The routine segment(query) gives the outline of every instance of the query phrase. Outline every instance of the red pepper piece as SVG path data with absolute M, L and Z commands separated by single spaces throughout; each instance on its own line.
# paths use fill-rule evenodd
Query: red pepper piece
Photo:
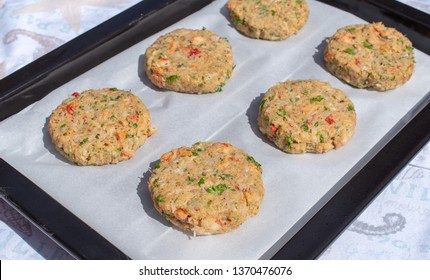
M 270 127 L 271 131 L 275 133 L 277 133 L 275 132 L 279 129 L 273 124 L 271 124 Z
M 74 92 L 72 95 L 72 96 L 77 97 L 79 96 L 79 93 L 78 92 Z
M 335 119 L 334 121 L 332 114 L 331 114 L 325 118 L 325 120 L 328 124 L 332 125 L 331 124 L 335 123 Z
M 66 108 L 65 107 L 67 113 L 71 115 L 73 115 L 74 111 L 74 108 L 78 107 L 78 103 L 77 102 L 73 102 L 73 103 L 67 105 Z
M 190 58 L 195 55 L 197 55 L 201 53 L 201 51 L 197 48 L 191 48 L 188 56 Z

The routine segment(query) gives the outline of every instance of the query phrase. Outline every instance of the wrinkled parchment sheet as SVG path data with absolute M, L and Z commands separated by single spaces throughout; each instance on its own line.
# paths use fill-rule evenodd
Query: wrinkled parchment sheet
M 409 82 L 397 89 L 386 92 L 355 89 L 339 80 L 326 71 L 323 62 L 325 39 L 333 34 L 339 27 L 364 21 L 355 16 L 319 2 L 308 0 L 310 15 L 308 22 L 300 32 L 284 41 L 274 42 L 251 39 L 239 34 L 231 25 L 225 5 L 227 1 L 215 1 L 198 12 L 128 49 L 55 90 L 38 102 L 0 123 L 0 156 L 133 259 L 250 259 L 269 258 L 351 178 L 404 124 L 429 97 L 430 57 L 415 49 L 416 70 Z M 149 169 L 166 151 L 182 146 L 189 146 L 198 141 L 226 141 L 246 151 L 262 164 L 265 196 L 258 215 L 249 219 L 237 230 L 223 235 L 193 237 L 172 226 L 157 213 L 150 198 L 147 183 L 150 174 Z M 47 130 L 47 122 L 52 110 L 74 92 L 103 87 L 115 87 L 132 91 L 141 98 L 150 111 L 153 125 L 159 129 L 137 152 L 133 159 L 116 164 L 98 167 L 82 167 L 71 164 L 56 151 Z M 357 115 L 357 125 L 354 137 L 342 148 L 323 154 L 290 155 L 279 150 L 259 132 L 256 121 L 259 103 L 264 92 L 276 83 L 288 79 L 317 79 L 329 82 L 335 87 L 343 90 L 354 103 Z M 144 72 L 143 66 L 145 49 L 159 36 L 177 28 L 201 29 L 204 27 L 228 38 L 232 46 L 236 65 L 232 77 L 220 93 L 201 95 L 193 95 L 160 90 L 151 85 Z

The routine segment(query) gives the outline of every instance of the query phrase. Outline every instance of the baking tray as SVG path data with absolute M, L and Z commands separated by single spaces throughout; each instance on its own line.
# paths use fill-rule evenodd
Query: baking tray
M 188 15 L 193 13 L 213 1 L 157 1 L 145 0 L 108 21 L 91 30 L 0 81 L 0 120 L 7 118 L 40 99 L 56 88 L 62 85 L 120 52 Z M 317 257 L 327 246 L 386 185 L 426 142 L 430 137 L 430 109 L 428 100 L 412 114 L 403 119 L 400 125 L 395 127 L 395 136 L 346 183 L 335 196 L 306 223 L 298 231 L 292 238 L 276 246 L 282 248 L 271 258 L 278 259 L 312 259 Z M 7 201 L 44 231 L 76 258 L 89 259 L 128 259 L 126 255 L 44 192 L 36 185 L 1 159 L 0 164 L 1 194 Z M 395 1 L 320 1 L 347 11 L 360 17 L 367 21 L 382 21 L 387 25 L 395 27 L 402 32 L 407 34 L 416 48 L 427 54 L 430 54 L 429 18 L 426 14 Z

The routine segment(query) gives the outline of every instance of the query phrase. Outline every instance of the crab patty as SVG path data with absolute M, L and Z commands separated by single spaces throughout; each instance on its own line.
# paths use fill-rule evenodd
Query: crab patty
M 152 172 L 148 185 L 155 208 L 169 221 L 180 228 L 198 235 L 204 235 L 226 233 L 238 227 L 248 218 L 257 214 L 264 195 L 261 166 L 247 153 L 227 143 L 198 142 L 190 147 L 180 147 L 162 155 L 160 161 Z
M 405 36 L 393 28 L 385 27 L 380 21 L 379 23 L 350 25 L 337 30 L 335 34 L 327 40 L 327 46 L 324 53 L 324 57 L 327 69 L 335 76 L 358 88 L 370 88 L 380 91 L 384 91 L 396 88 L 409 80 L 414 70 L 414 56 L 412 44 Z
M 202 93 L 220 92 L 228 79 L 231 77 L 234 66 L 233 53 L 231 46 L 227 40 L 208 30 L 177 29 L 158 38 L 146 51 L 146 59 L 145 66 L 146 74 L 153 84 L 160 88 L 180 92 L 201 94 Z
M 96 90 L 88 90 L 81 93 L 74 92 L 72 96 L 61 103 L 53 112 L 49 120 L 48 129 L 56 149 L 69 160 L 79 165 L 103 165 L 117 162 L 131 158 L 137 150 L 154 131 L 151 127 L 149 111 L 139 98 L 128 91 L 124 91 L 113 88 Z
M 266 92 L 259 105 L 258 122 L 259 129 L 282 150 L 288 153 L 303 153 L 307 152 L 318 153 L 324 153 L 334 148 L 338 148 L 344 145 L 352 136 L 354 132 L 356 124 L 356 115 L 353 103 L 349 99 L 341 90 L 333 88 L 329 83 L 323 82 L 316 80 L 298 80 L 279 83 L 271 88 Z
M 231 20 L 236 29 L 245 35 L 252 38 L 270 40 L 283 40 L 296 33 L 304 26 L 307 21 L 309 14 L 309 9 L 305 0 L 292 0 L 288 1 L 272 0 L 230 0 L 226 6 L 230 12 Z

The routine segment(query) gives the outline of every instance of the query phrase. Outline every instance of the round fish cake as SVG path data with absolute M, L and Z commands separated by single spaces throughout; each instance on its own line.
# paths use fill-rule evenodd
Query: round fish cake
M 336 33 L 327 40 L 327 46 L 324 54 L 324 58 L 327 68 L 333 75 L 358 88 L 370 88 L 380 91 L 384 91 L 396 88 L 409 80 L 414 70 L 414 56 L 412 44 L 406 37 L 395 29 L 386 27 L 381 22 L 369 24 L 361 24 L 351 25 L 338 29 Z
M 208 30 L 177 29 L 158 38 L 146 51 L 146 55 L 145 70 L 148 77 L 154 85 L 160 88 L 179 92 L 200 94 L 205 93 L 220 92 L 228 79 L 229 79 L 235 66 L 233 58 L 233 52 L 228 40 Z
M 259 129 L 282 150 L 288 153 L 303 153 L 307 152 L 316 153 L 324 153 L 334 148 L 338 148 L 344 145 L 352 136 L 354 132 L 356 124 L 356 115 L 353 103 L 349 99 L 341 90 L 333 88 L 329 83 L 323 82 L 316 80 L 296 80 L 279 83 L 272 87 L 266 92 L 259 105 L 258 122 Z
M 307 21 L 309 14 L 309 9 L 305 0 L 290 0 L 286 1 L 282 0 L 230 0 L 227 5 L 227 8 L 230 12 L 231 20 L 236 29 L 245 35 L 252 38 L 270 40 L 283 40 L 296 33 L 304 26 Z
M 264 195 L 264 190 L 262 178 L 262 170 L 260 164 L 244 151 L 226 143 L 199 142 L 189 147 L 180 147 L 162 155 L 148 182 L 149 189 L 156 209 L 169 221 L 180 228 L 192 232 L 196 235 L 204 235 L 226 233 L 238 227 L 249 217 L 257 214 Z
M 72 97 L 65 100 L 53 111 L 48 123 L 48 130 L 57 150 L 72 162 L 78 165 L 103 165 L 117 162 L 131 158 L 138 149 L 155 130 L 151 128 L 150 115 L 147 109 L 140 99 L 128 91 L 124 91 L 114 88 L 97 90 L 88 90 L 81 93 L 74 92 Z

